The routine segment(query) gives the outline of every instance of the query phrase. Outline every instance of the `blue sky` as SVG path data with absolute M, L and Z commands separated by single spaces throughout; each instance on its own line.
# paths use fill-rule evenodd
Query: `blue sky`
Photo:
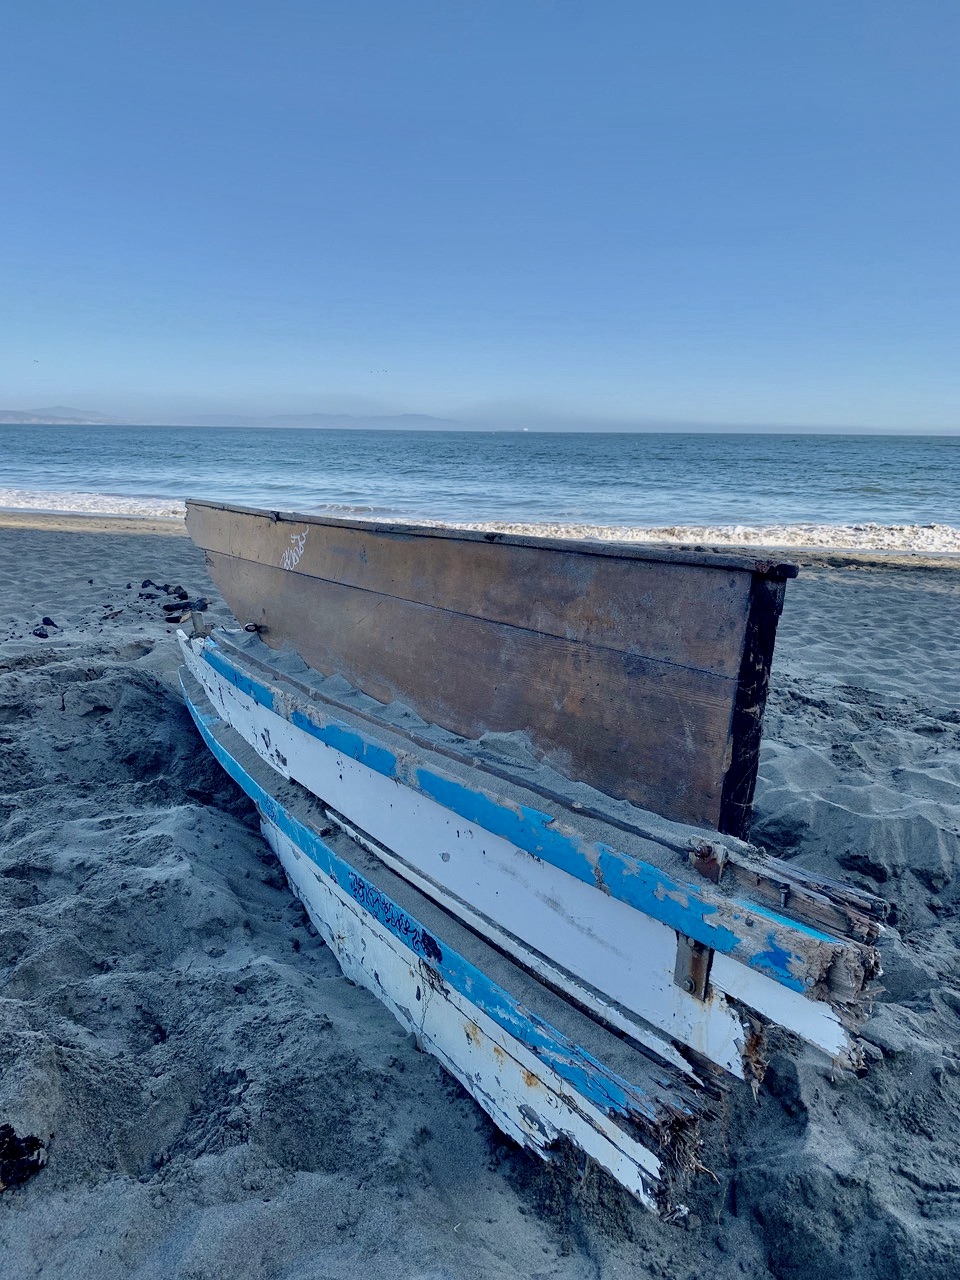
M 163 421 L 217 412 L 420 412 L 503 423 L 624 425 L 677 422 L 948 431 L 960 429 L 960 6 L 954 0 L 652 3 L 557 0 L 228 0 L 35 1 L 1 9 L 0 59 L 4 99 L 0 134 L 0 408 L 66 404 Z

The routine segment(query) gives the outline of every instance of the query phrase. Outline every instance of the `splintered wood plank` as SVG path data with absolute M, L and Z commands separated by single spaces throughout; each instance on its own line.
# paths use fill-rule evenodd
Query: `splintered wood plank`
M 489 732 L 525 731 L 546 760 L 560 772 L 667 816 L 717 827 L 735 680 L 451 613 L 209 552 L 210 571 L 241 621 L 263 626 L 262 638 L 273 647 L 293 646 L 312 667 L 326 675 L 339 674 L 379 701 L 407 701 L 423 718 L 470 738 Z

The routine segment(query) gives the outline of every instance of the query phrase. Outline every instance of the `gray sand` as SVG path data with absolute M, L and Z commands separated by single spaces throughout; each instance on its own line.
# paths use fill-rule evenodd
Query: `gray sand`
M 836 1076 L 811 1052 L 778 1053 L 756 1104 L 747 1089 L 731 1090 L 708 1162 L 716 1174 L 690 1186 L 691 1221 L 669 1227 L 647 1215 L 605 1177 L 553 1169 L 515 1149 L 432 1059 L 420 1054 L 373 997 L 346 982 L 288 894 L 245 800 L 207 756 L 178 700 L 174 636 L 157 600 L 140 598 L 140 581 L 175 584 L 214 600 L 213 616 L 225 617 L 192 544 L 168 529 L 31 519 L 0 530 L 0 1123 L 50 1139 L 48 1166 L 21 1187 L 0 1194 L 0 1251 L 4 1277 L 408 1277 L 614 1277 L 955 1278 L 960 1270 L 960 680 L 960 571 L 936 569 L 808 569 L 788 589 L 767 726 L 755 835 L 781 854 L 879 892 L 896 903 L 895 924 L 884 944 L 886 988 L 869 1027 L 871 1067 L 864 1077 Z M 45 614 L 59 624 L 44 639 L 31 634 Z

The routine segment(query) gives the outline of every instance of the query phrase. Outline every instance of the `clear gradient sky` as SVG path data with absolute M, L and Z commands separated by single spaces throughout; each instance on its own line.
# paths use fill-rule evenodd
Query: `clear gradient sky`
M 0 6 L 0 409 L 65 404 L 165 422 L 214 412 L 412 412 L 542 425 L 682 422 L 953 431 L 960 428 L 960 10 L 958 0 L 685 0 L 104 0 L 11 0 Z

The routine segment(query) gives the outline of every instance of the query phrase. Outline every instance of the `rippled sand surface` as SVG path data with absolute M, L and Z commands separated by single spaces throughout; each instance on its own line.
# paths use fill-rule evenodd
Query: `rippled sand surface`
M 954 1280 L 960 1246 L 960 786 L 960 571 L 934 567 L 806 567 L 788 589 L 775 662 L 757 801 L 756 835 L 780 855 L 878 891 L 896 905 L 884 948 L 885 986 L 866 1032 L 871 1065 L 863 1078 L 836 1075 L 812 1053 L 776 1053 L 758 1100 L 735 1088 L 722 1103 L 721 1140 L 704 1156 L 713 1173 L 690 1186 L 691 1219 L 670 1227 L 650 1217 L 602 1177 L 549 1168 L 515 1150 L 433 1060 L 418 1053 L 379 1003 L 344 980 L 288 893 L 246 803 L 200 744 L 177 694 L 175 637 L 161 610 L 170 585 L 210 599 L 212 619 L 228 617 L 180 524 L 25 516 L 0 522 L 0 1122 L 49 1139 L 49 1164 L 21 1188 L 0 1194 L 0 1248 L 4 1277 L 364 1277 L 395 1274 L 413 1280 L 622 1277 Z

